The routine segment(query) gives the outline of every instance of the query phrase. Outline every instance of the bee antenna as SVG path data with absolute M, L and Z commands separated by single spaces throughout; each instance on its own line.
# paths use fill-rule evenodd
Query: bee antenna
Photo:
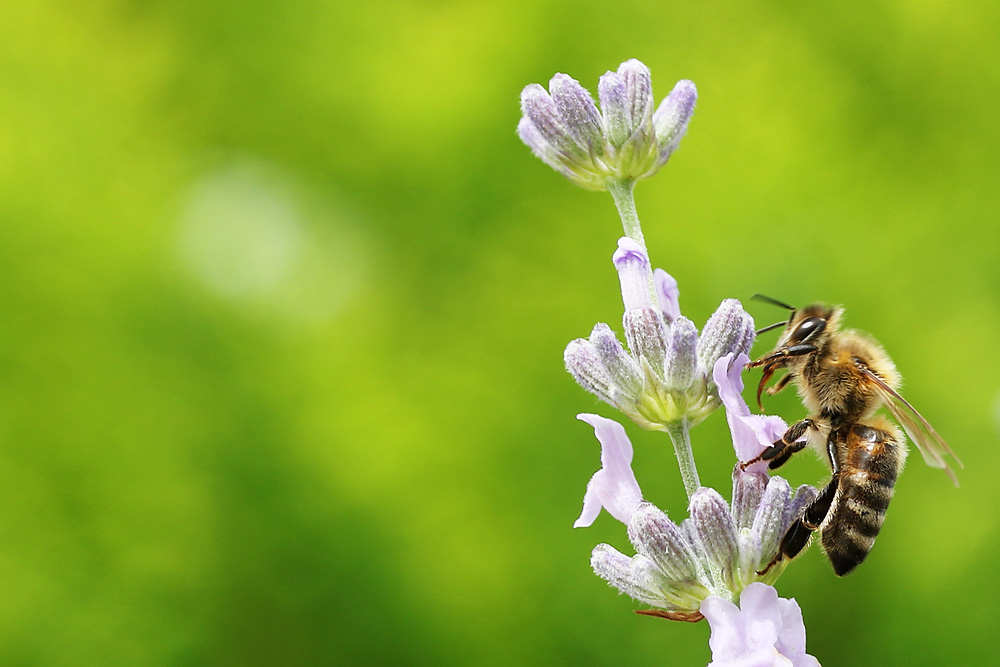
M 761 334 L 786 325 L 787 324 L 784 320 L 776 323 L 769 325 L 756 331 L 755 334 L 757 336 L 761 335 Z
M 790 311 L 795 311 L 796 308 L 776 299 L 756 292 L 751 298 L 752 299 L 763 301 Z

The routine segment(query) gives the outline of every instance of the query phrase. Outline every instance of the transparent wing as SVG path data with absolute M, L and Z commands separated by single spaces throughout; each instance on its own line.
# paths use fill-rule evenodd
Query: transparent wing
M 935 468 L 943 469 L 958 487 L 958 482 L 954 471 L 945 460 L 946 455 L 952 457 L 959 467 L 965 467 L 943 439 L 919 412 L 897 392 L 885 383 L 883 379 L 866 367 L 860 366 L 862 373 L 870 380 L 880 393 L 888 410 L 901 425 L 911 440 L 916 445 L 927 464 Z

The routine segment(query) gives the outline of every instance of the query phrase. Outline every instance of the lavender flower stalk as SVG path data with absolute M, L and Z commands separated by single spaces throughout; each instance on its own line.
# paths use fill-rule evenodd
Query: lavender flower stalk
M 527 86 L 521 95 L 522 114 L 517 133 L 537 156 L 579 186 L 612 193 L 625 233 L 613 257 L 622 290 L 624 346 L 607 324 L 597 323 L 589 338 L 573 340 L 564 351 L 565 366 L 582 387 L 647 429 L 666 431 L 672 440 L 689 501 L 689 517 L 678 523 L 644 498 L 632 468 L 633 450 L 622 424 L 591 413 L 577 416 L 592 426 L 601 445 L 602 468 L 590 479 L 576 527 L 590 526 L 603 509 L 625 524 L 636 553 L 630 557 L 603 543 L 593 549 L 591 563 L 595 572 L 620 591 L 654 608 L 640 613 L 687 621 L 709 619 L 714 667 L 754 664 L 813 667 L 819 663 L 805 653 L 805 629 L 795 600 L 781 600 L 771 586 L 790 561 L 771 562 L 784 533 L 818 494 L 813 487 L 803 486 L 793 493 L 785 479 L 767 476 L 766 463 L 734 467 L 731 504 L 713 489 L 701 487 L 690 442 L 690 427 L 724 404 L 738 460 L 750 461 L 786 431 L 779 418 L 753 415 L 742 398 L 741 372 L 754 338 L 754 322 L 735 299 L 724 300 L 700 332 L 680 311 L 677 283 L 667 272 L 652 269 L 633 198 L 634 183 L 655 173 L 665 164 L 685 134 L 697 96 L 693 82 L 681 80 L 655 112 L 649 69 L 635 59 L 600 77 L 599 90 L 600 110 L 584 87 L 565 74 L 556 74 L 547 91 L 537 83 Z
M 755 470 L 743 471 L 738 464 L 733 471 L 733 504 L 728 504 L 716 490 L 702 487 L 690 499 L 689 518 L 677 525 L 664 512 L 645 500 L 631 468 L 632 447 L 620 423 L 599 416 L 585 414 L 578 417 L 593 426 L 602 448 L 602 468 L 592 477 L 576 527 L 590 526 L 603 508 L 627 526 L 629 538 L 637 552 L 630 557 L 603 543 L 593 550 L 591 562 L 596 573 L 624 593 L 661 611 L 653 614 L 696 621 L 703 602 L 712 595 L 734 603 L 745 588 L 756 581 L 772 585 L 788 565 L 788 561 L 779 562 L 760 575 L 770 561 L 789 526 L 817 495 L 816 488 L 805 485 L 793 492 L 785 479 Z M 740 394 L 742 384 L 730 368 L 741 368 L 746 356 L 734 360 L 729 354 L 717 361 L 713 371 L 726 404 L 735 451 L 740 455 L 755 452 L 749 459 L 771 444 L 771 432 L 783 432 L 783 422 L 778 418 L 751 415 Z

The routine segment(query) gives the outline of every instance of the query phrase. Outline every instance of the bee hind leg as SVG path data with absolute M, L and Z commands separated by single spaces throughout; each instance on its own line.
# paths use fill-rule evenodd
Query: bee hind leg
M 803 514 L 795 520 L 786 532 L 781 541 L 777 552 L 773 559 L 761 570 L 757 571 L 757 575 L 763 575 L 776 564 L 785 558 L 791 559 L 797 556 L 806 546 L 812 533 L 823 523 L 831 507 L 839 485 L 838 477 L 836 475 L 814 501 L 808 506 Z

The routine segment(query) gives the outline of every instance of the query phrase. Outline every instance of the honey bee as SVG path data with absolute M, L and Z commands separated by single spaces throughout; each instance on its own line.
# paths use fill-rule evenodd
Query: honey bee
M 826 456 L 833 471 L 832 479 L 783 536 L 777 553 L 761 574 L 784 558 L 794 558 L 806 545 L 813 531 L 820 530 L 822 546 L 838 576 L 849 574 L 867 557 L 879 532 L 907 453 L 906 442 L 900 428 L 875 412 L 884 405 L 915 444 L 928 465 L 945 470 L 957 487 L 957 478 L 943 457 L 951 456 L 960 467 L 961 463 L 935 429 L 897 391 L 901 378 L 890 358 L 876 341 L 854 330 L 840 330 L 844 309 L 817 304 L 798 309 L 768 297 L 754 296 L 792 312 L 788 320 L 761 329 L 758 333 L 785 326 L 775 350 L 746 366 L 763 368 L 757 391 L 758 406 L 766 383 L 779 368 L 789 371 L 766 391 L 772 396 L 793 382 L 810 416 L 790 426 L 782 437 L 755 458 L 740 465 L 744 468 L 763 459 L 772 470 L 784 464 L 791 455 L 810 445 Z

